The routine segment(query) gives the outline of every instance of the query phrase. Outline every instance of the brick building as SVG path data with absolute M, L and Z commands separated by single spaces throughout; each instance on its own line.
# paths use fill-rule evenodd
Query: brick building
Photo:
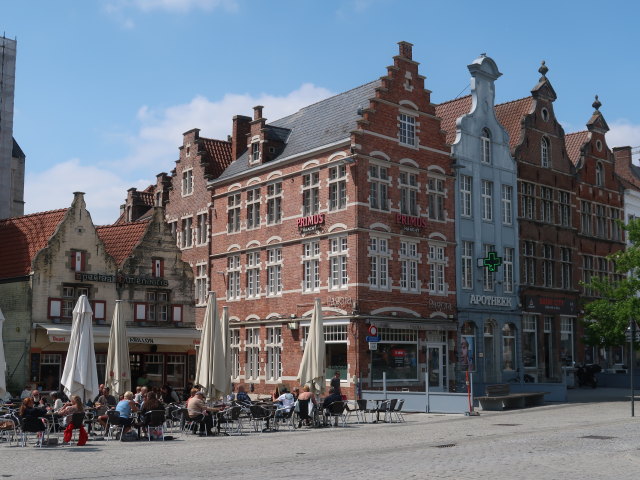
M 194 374 L 195 348 L 200 336 L 193 323 L 193 278 L 191 268 L 181 260 L 172 235 L 163 220 L 163 210 L 158 207 L 148 221 L 127 223 L 103 227 L 94 227 L 82 193 L 76 193 L 71 208 L 0 220 L 0 306 L 6 318 L 5 340 L 10 391 L 15 394 L 28 382 L 40 384 L 46 389 L 58 389 L 71 330 L 72 311 L 80 294 L 88 297 L 94 312 L 94 337 L 99 379 L 103 380 L 109 334 L 109 327 L 116 299 L 124 300 L 124 313 L 127 319 L 133 381 L 144 371 L 153 384 L 169 383 L 180 388 L 184 387 L 190 373 Z
M 365 386 L 380 386 L 385 371 L 389 386 L 424 388 L 426 373 L 431 389 L 448 390 L 454 383 L 456 321 L 455 312 L 454 178 L 446 140 L 408 42 L 400 42 L 399 53 L 382 78 L 309 106 L 292 115 L 268 123 L 260 106 L 255 107 L 253 118 L 235 117 L 232 140 L 234 162 L 210 185 L 213 195 L 211 222 L 211 276 L 224 280 L 226 292 L 218 292 L 221 305 L 228 305 L 232 323 L 233 381 L 252 384 L 254 391 L 271 391 L 276 383 L 295 384 L 314 298 L 322 298 L 327 348 L 327 378 L 341 370 L 343 390 L 352 393 L 359 378 Z M 370 350 L 366 341 L 369 325 L 377 326 L 380 338 L 376 350 Z

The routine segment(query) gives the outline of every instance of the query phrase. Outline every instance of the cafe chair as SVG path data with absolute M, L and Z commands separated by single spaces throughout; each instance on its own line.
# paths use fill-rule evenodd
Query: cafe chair
M 405 421 L 402 411 L 404 403 L 404 399 L 400 399 L 391 413 L 395 416 L 397 422 L 400 423 L 404 423 Z
M 165 425 L 166 415 L 164 410 L 152 410 L 144 413 L 143 424 L 147 430 L 147 437 L 150 442 L 153 437 L 158 438 L 164 441 L 165 431 Z
M 251 420 L 253 424 L 255 432 L 261 432 L 263 429 L 263 424 L 266 422 L 268 425 L 268 420 L 271 418 L 272 412 L 260 405 L 252 405 L 248 408 L 250 408 Z
M 295 414 L 294 423 L 297 419 L 297 427 L 299 428 L 303 425 L 312 426 L 314 423 L 315 411 L 316 413 L 315 405 L 309 400 L 298 400 L 298 410 Z
M 297 424 L 293 414 L 294 412 L 294 406 L 287 408 L 283 407 L 277 408 L 274 414 L 274 426 L 275 430 L 278 430 L 280 425 L 287 426 L 289 430 L 297 428 Z
M 218 414 L 217 421 L 224 425 L 224 431 L 228 434 L 234 432 L 242 435 L 243 432 L 242 407 L 238 405 L 227 408 Z
M 77 446 L 81 446 L 85 445 L 88 439 L 88 435 L 84 427 L 85 417 L 85 412 L 79 412 L 71 415 L 71 417 L 64 432 L 63 439 L 63 443 L 69 444 L 72 440 L 74 434 L 74 430 L 78 430 Z
M 20 446 L 26 447 L 29 434 L 36 434 L 37 440 L 35 446 L 42 447 L 45 442 L 45 437 L 48 444 L 49 422 L 44 418 L 39 418 L 27 417 L 20 420 Z
M 108 410 L 106 413 L 107 417 L 106 434 L 106 440 L 117 440 L 119 435 L 121 441 L 122 439 L 122 433 L 124 429 L 124 426 L 120 418 L 120 412 L 113 410 Z
M 344 428 L 346 425 L 346 415 L 345 413 L 346 405 L 344 401 L 337 401 L 331 403 L 325 410 L 327 415 L 329 418 L 329 424 L 332 426 L 337 426 L 341 423 Z M 333 419 L 333 421 L 330 420 Z
M 12 445 L 13 441 L 19 442 L 19 431 L 20 421 L 18 417 L 13 413 L 7 413 L 0 416 L 0 440 L 7 442 L 8 445 Z

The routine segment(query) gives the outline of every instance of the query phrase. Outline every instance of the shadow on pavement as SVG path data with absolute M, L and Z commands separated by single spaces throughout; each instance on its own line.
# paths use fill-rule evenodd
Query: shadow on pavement
M 626 389 L 620 388 L 573 388 L 567 390 L 567 403 L 588 403 L 624 401 L 628 403 L 631 399 L 631 392 L 630 388 Z M 637 386 L 634 391 L 634 395 L 636 403 L 640 401 L 640 386 Z

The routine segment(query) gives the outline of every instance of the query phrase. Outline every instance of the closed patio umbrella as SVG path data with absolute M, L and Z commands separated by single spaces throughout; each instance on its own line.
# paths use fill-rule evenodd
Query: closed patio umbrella
M 107 357 L 106 362 L 106 371 L 105 386 L 110 388 L 110 391 L 117 397 L 131 390 L 131 377 L 128 341 L 128 337 L 126 331 L 126 324 L 122 309 L 122 304 L 123 300 L 117 300 L 115 307 L 111 325 Z
M 94 398 L 98 391 L 98 385 L 96 361 L 94 348 L 92 320 L 93 312 L 86 295 L 81 295 L 73 311 L 73 319 L 68 351 L 61 379 L 65 394 L 69 396 L 76 395 L 86 401 Z
M 0 401 L 3 400 L 6 393 L 6 364 L 4 351 L 3 334 L 3 326 L 5 318 L 1 310 L 0 311 Z
M 320 299 L 316 298 L 314 304 L 308 335 L 302 360 L 297 378 L 301 385 L 309 385 L 312 392 L 316 394 L 320 394 L 324 392 L 326 384 L 326 358 L 324 336 L 323 320 Z
M 230 393 L 230 372 L 228 367 L 229 363 L 226 350 L 228 343 L 228 315 L 226 308 L 222 318 L 218 319 L 216 297 L 215 292 L 209 292 L 208 300 L 204 318 L 199 351 L 197 361 L 195 383 L 203 386 L 208 400 L 213 400 Z M 226 323 L 226 331 L 222 324 Z

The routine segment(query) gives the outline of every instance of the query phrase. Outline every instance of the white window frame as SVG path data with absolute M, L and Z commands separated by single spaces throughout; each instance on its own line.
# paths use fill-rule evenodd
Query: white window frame
M 241 212 L 241 195 L 239 192 L 235 192 L 228 195 L 227 200 L 227 233 L 235 233 L 239 232 L 241 228 L 240 224 Z
M 282 267 L 283 263 L 282 258 L 282 247 L 275 247 L 267 249 L 267 260 L 266 264 L 267 270 L 267 287 L 266 294 L 271 297 L 282 295 L 283 288 L 282 281 Z
M 480 139 L 481 139 L 481 163 L 489 165 L 492 163 L 492 155 L 491 136 L 490 132 L 486 127 L 482 131 Z
M 474 242 L 468 241 L 462 241 L 461 252 L 461 287 L 464 289 L 473 289 L 473 258 Z
M 282 200 L 283 196 L 282 189 L 282 182 L 278 181 L 267 185 L 267 225 L 272 225 L 282 223 Z
M 347 268 L 348 248 L 348 238 L 345 234 L 341 236 L 332 237 L 329 239 L 330 245 L 328 256 L 330 265 L 329 290 L 348 289 L 348 272 Z
M 245 370 L 245 376 L 247 380 L 258 380 L 260 376 L 260 327 L 247 327 L 245 330 L 246 337 L 245 348 L 246 355 Z
M 320 240 L 312 240 L 302 244 L 303 251 L 302 256 L 303 271 L 302 286 L 302 291 L 305 293 L 320 291 Z
M 512 225 L 513 221 L 513 187 L 510 185 L 506 185 L 502 184 L 502 223 L 505 225 Z
M 493 182 L 488 180 L 482 180 L 481 183 L 482 217 L 482 221 L 493 222 Z
M 503 272 L 503 293 L 513 293 L 514 289 L 514 248 L 510 247 L 504 247 Z
M 549 140 L 545 137 L 543 136 L 541 140 L 541 167 L 545 168 L 549 168 L 550 166 L 549 157 L 550 159 L 550 147 Z
M 418 176 L 415 172 L 400 171 L 398 179 L 398 183 L 400 192 L 400 213 L 405 215 L 418 216 L 418 192 L 419 188 L 418 183 Z
M 304 217 L 318 214 L 320 210 L 320 176 L 318 170 L 307 173 L 302 176 L 302 213 Z
M 466 175 L 460 175 L 460 180 L 461 208 L 460 212 L 461 216 L 466 217 L 471 217 L 473 212 L 473 204 L 472 200 L 473 190 L 473 177 Z
M 231 361 L 231 377 L 235 379 L 240 379 L 240 328 L 230 328 L 230 339 Z
M 406 292 L 416 293 L 420 291 L 420 283 L 418 277 L 418 266 L 419 262 L 418 241 L 401 240 L 400 247 L 399 257 L 401 269 L 400 284 L 401 291 Z
M 483 290 L 487 292 L 495 292 L 496 276 L 496 272 L 489 271 L 491 270 L 483 266 Z M 494 251 L 495 253 L 495 245 L 489 244 L 484 244 L 484 253 L 483 257 L 487 258 L 489 252 Z
M 282 326 L 271 326 L 267 328 L 266 350 L 267 354 L 266 373 L 266 381 L 276 381 L 282 378 Z
M 336 211 L 345 209 L 347 201 L 346 188 L 346 165 L 340 164 L 329 168 L 329 200 L 328 211 Z
M 429 266 L 429 292 L 434 295 L 445 295 L 447 292 L 447 287 L 445 275 L 445 271 L 447 262 L 446 251 L 446 246 L 443 244 L 430 243 L 429 246 L 428 262 Z
M 532 365 L 525 365 L 525 368 L 538 368 L 538 348 L 537 327 L 537 323 L 538 317 L 534 315 L 523 315 L 522 324 L 523 348 L 523 357 L 524 355 L 524 348 L 525 338 L 528 338 L 532 339 L 532 349 L 534 356 L 534 361 Z
M 260 188 L 255 188 L 247 190 L 247 204 L 246 208 L 247 212 L 247 230 L 255 229 L 260 228 L 261 219 L 260 216 L 261 199 L 260 196 Z
M 193 168 L 183 170 L 182 174 L 181 193 L 183 197 L 188 196 L 193 194 Z
M 209 289 L 208 265 L 205 261 L 205 263 L 197 263 L 196 266 L 195 285 L 196 305 L 202 305 L 206 304 L 207 300 L 207 296 Z
M 412 147 L 416 147 L 417 131 L 417 125 L 416 116 L 401 112 L 400 111 L 398 118 L 398 138 L 400 144 Z
M 389 211 L 389 188 L 391 185 L 391 179 L 388 174 L 388 167 L 372 163 L 369 165 L 368 176 L 368 180 L 370 184 L 369 205 L 372 210 Z
M 572 283 L 572 253 L 570 247 L 560 247 L 560 260 L 561 264 L 560 277 L 560 287 L 564 290 L 571 290 L 573 286 Z
M 193 217 L 192 216 L 188 217 L 181 218 L 181 228 L 182 226 L 181 235 L 181 248 L 184 249 L 193 247 Z
M 208 214 L 206 212 L 197 214 L 196 218 L 197 222 L 196 231 L 196 245 L 206 245 L 208 242 L 209 233 L 208 226 Z
M 228 256 L 227 257 L 227 300 L 239 300 L 241 296 L 240 280 L 241 274 L 241 265 L 240 254 L 233 254 Z
M 445 179 L 440 177 L 430 176 L 428 179 L 427 188 L 429 200 L 428 211 L 430 220 L 445 221 L 445 208 L 446 188 Z
M 255 250 L 246 253 L 246 276 L 247 274 L 246 283 L 246 298 L 259 298 L 261 293 L 260 288 L 260 268 L 261 270 L 260 254 L 260 250 Z
M 391 282 L 389 274 L 389 261 L 391 257 L 391 252 L 389 248 L 389 239 L 385 237 L 371 236 L 369 240 L 368 253 L 370 260 L 370 288 L 377 290 L 391 290 Z

